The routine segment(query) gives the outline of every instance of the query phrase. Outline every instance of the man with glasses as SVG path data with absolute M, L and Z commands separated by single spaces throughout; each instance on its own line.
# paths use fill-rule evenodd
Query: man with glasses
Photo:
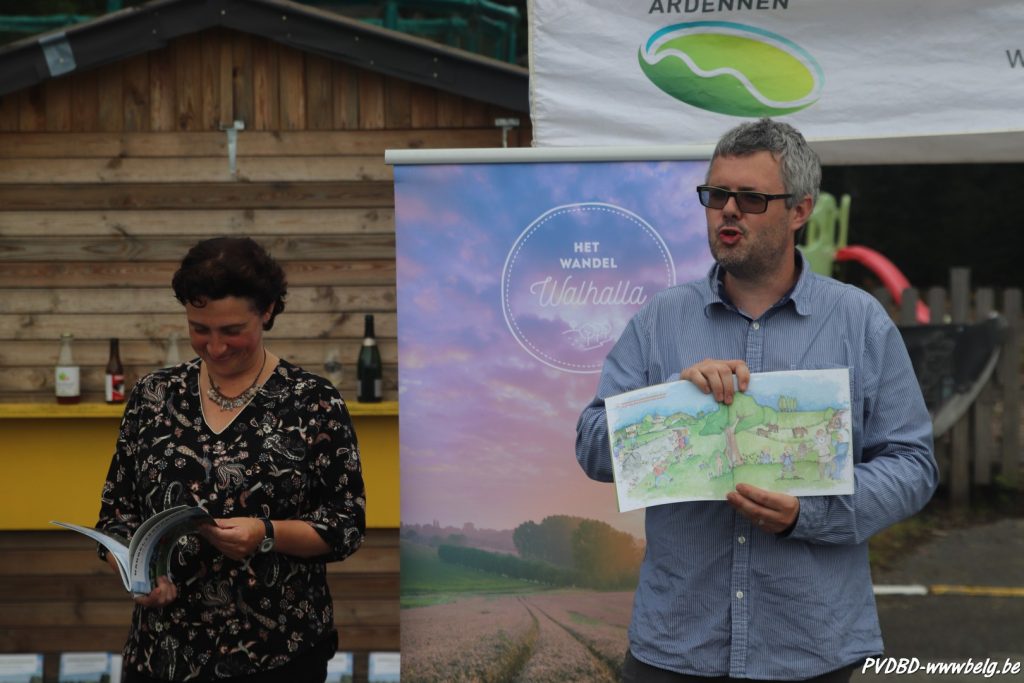
M 796 234 L 810 216 L 819 191 L 820 161 L 797 130 L 786 124 L 765 119 L 736 126 L 719 141 L 697 197 L 706 212 L 709 246 L 716 262 L 706 278 L 660 292 L 631 320 L 606 360 L 595 399 L 582 412 L 577 427 L 576 456 L 588 477 L 612 482 L 604 401 L 607 396 L 675 379 L 685 379 L 729 405 L 736 390 L 746 391 L 751 372 L 803 369 L 850 368 L 855 494 L 798 498 L 741 484 L 722 501 L 660 505 L 646 509 L 646 549 L 635 599 L 622 680 L 648 683 L 744 679 L 847 681 L 856 663 L 883 652 L 868 563 L 867 538 L 920 510 L 938 485 L 929 417 L 901 337 L 881 306 L 863 291 L 813 273 L 795 245 Z

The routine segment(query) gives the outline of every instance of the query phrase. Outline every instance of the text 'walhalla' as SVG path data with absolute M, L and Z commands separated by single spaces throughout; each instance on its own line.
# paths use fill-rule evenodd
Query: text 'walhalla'
M 530 293 L 538 295 L 538 303 L 541 307 L 560 306 L 609 305 L 643 305 L 646 301 L 643 286 L 631 286 L 630 280 L 620 281 L 614 286 L 599 286 L 592 281 L 582 280 L 578 284 L 572 283 L 573 276 L 569 275 L 560 281 L 551 276 L 530 285 Z

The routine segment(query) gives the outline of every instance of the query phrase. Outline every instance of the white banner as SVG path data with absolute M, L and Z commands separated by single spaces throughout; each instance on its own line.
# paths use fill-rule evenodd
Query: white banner
M 623 0 L 533 0 L 530 9 L 531 95 L 535 145 L 544 146 L 655 144 L 708 144 L 745 118 L 769 116 L 791 122 L 813 141 L 949 136 L 1003 133 L 1024 130 L 1024 3 L 1019 0 Z M 1007 140 L 1013 147 L 1010 158 L 1024 158 L 1024 136 L 997 135 L 1005 161 Z M 871 156 L 886 155 L 886 146 L 875 146 Z

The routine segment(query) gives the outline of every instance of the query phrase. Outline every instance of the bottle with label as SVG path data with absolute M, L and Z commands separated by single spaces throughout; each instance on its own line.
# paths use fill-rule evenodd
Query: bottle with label
M 374 332 L 374 317 L 371 313 L 365 316 L 364 341 L 358 357 L 357 368 L 358 391 L 357 396 L 357 402 L 380 402 L 382 398 L 382 363 Z
M 124 370 L 119 353 L 119 340 L 113 337 L 110 341 L 110 347 L 108 361 L 105 372 L 104 388 L 105 394 L 105 402 L 110 403 L 123 403 L 125 399 L 125 385 Z
M 80 368 L 73 362 L 72 351 L 73 334 L 68 333 L 62 333 L 60 339 L 60 347 L 58 359 L 55 369 L 55 387 L 56 399 L 59 404 L 75 404 L 80 402 Z

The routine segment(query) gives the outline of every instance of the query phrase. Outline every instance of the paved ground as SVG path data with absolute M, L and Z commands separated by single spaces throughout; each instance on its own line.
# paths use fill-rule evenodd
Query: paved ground
M 927 586 L 949 585 L 982 589 L 980 593 L 993 593 L 992 588 L 1014 588 L 1017 595 L 974 595 L 878 596 L 877 600 L 887 656 L 920 661 L 921 670 L 913 674 L 854 674 L 856 683 L 881 683 L 885 681 L 917 681 L 982 682 L 1024 681 L 1024 519 L 1016 518 L 974 527 L 943 532 L 910 552 L 906 558 L 887 571 L 875 574 L 875 585 L 920 584 Z M 924 671 L 925 664 L 968 660 L 983 665 L 979 673 L 963 674 L 927 675 Z M 1000 673 L 1008 661 L 1021 667 L 1017 674 Z M 986 664 L 996 670 L 988 675 L 983 671 Z

